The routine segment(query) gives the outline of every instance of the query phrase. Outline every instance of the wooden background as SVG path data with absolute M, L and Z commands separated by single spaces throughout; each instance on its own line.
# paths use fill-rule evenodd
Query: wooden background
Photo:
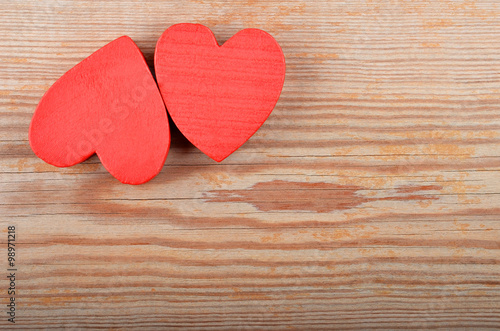
M 70 1 L 0 0 L 0 177 L 1 275 L 7 272 L 6 240 L 8 224 L 17 226 L 17 329 L 39 327 L 249 329 L 480 328 L 500 328 L 500 5 L 497 1 L 405 0 L 369 1 Z M 108 174 L 95 156 L 77 166 L 61 169 L 45 164 L 32 153 L 27 139 L 29 122 L 40 98 L 53 82 L 81 60 L 111 40 L 125 34 L 134 39 L 152 67 L 155 42 L 168 26 L 184 21 L 208 25 L 221 43 L 243 28 L 261 28 L 271 33 L 283 47 L 287 63 L 287 76 L 281 99 L 265 125 L 241 148 L 221 164 L 211 161 L 174 130 L 171 151 L 161 174 L 144 186 L 123 185 Z M 7 279 L 0 276 L 1 308 L 7 301 Z M 0 327 L 9 328 L 5 307 L 1 311 Z

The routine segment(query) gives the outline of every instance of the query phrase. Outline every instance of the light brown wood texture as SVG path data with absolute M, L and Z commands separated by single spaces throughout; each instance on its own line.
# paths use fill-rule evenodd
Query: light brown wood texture
M 500 3 L 493 1 L 74 1 L 1 0 L 0 5 L 0 178 L 1 274 L 7 273 L 7 225 L 17 226 L 17 328 L 230 329 L 289 329 L 500 328 Z M 27 140 L 29 122 L 41 96 L 58 77 L 101 46 L 122 35 L 128 35 L 139 45 L 152 67 L 155 42 L 166 28 L 181 21 L 208 25 L 221 43 L 243 28 L 259 28 L 270 32 L 282 46 L 287 62 L 287 74 L 282 96 L 266 124 L 244 145 L 221 164 L 211 161 L 174 130 L 171 150 L 161 174 L 141 187 L 121 184 L 106 171 L 95 156 L 78 166 L 61 169 L 47 165 L 33 154 Z M 7 303 L 7 279 L 0 276 L 1 308 Z M 3 307 L 0 326 L 12 330 Z

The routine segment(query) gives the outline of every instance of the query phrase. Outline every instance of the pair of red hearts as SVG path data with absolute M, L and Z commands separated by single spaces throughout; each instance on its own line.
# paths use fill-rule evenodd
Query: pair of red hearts
M 40 101 L 31 122 L 29 136 L 30 144 L 36 155 L 48 163 L 60 167 L 68 167 L 81 162 L 96 153 L 107 170 L 122 183 L 139 184 L 149 181 L 160 172 L 166 159 L 170 144 L 170 135 L 166 107 L 170 116 L 184 136 L 203 152 L 219 163 L 237 149 L 255 133 L 271 113 L 281 93 L 285 74 L 285 62 L 281 48 L 272 36 L 261 30 L 255 29 L 243 29 L 220 47 L 210 29 L 198 24 L 177 24 L 166 30 L 158 41 L 155 52 L 155 69 L 158 82 L 157 86 L 141 51 L 129 37 L 121 37 L 101 48 L 70 70 L 52 85 Z

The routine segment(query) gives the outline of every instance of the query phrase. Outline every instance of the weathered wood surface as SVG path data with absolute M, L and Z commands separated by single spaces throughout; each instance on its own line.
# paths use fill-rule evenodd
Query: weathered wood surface
M 500 328 L 500 5 L 495 1 L 116 1 L 67 1 L 1 0 L 0 5 L 0 224 L 3 231 L 1 265 L 6 274 L 7 225 L 17 226 L 17 327 L 167 328 L 297 328 L 434 328 L 443 327 Z M 265 125 L 241 148 L 221 164 L 211 161 L 174 130 L 171 150 L 161 174 L 142 186 L 123 185 L 111 176 L 95 156 L 78 166 L 62 169 L 52 167 L 35 157 L 27 141 L 29 121 L 41 96 L 58 77 L 102 45 L 124 34 L 134 38 L 152 67 L 155 43 L 166 27 L 179 22 L 201 23 L 212 29 L 220 42 L 246 27 L 261 28 L 271 33 L 283 47 L 287 62 L 287 75 L 281 99 Z M 0 283 L 2 306 L 8 301 L 6 277 Z M 0 327 L 11 327 L 2 308 Z

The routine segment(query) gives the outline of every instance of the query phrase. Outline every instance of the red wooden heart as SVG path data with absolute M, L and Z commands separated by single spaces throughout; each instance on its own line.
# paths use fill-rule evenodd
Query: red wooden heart
M 283 86 L 285 73 L 285 61 L 281 48 L 271 35 L 261 30 L 255 29 L 246 29 L 239 32 L 220 47 L 213 34 L 207 27 L 197 24 L 177 24 L 166 30 L 157 43 L 155 54 L 155 68 L 158 84 L 169 114 L 182 133 L 196 146 L 214 160 L 220 162 L 237 149 L 255 133 L 268 117 L 276 104 Z
M 70 70 L 55 82 L 42 98 L 34 114 L 30 127 L 29 136 L 30 144 L 35 154 L 48 163 L 60 167 L 71 166 L 81 162 L 96 153 L 107 170 L 121 182 L 131 184 L 140 184 L 149 180 L 159 173 L 165 161 L 170 143 L 170 135 L 167 115 L 161 96 L 142 53 L 133 41 L 128 37 L 124 36 L 113 41 L 94 53 Z

